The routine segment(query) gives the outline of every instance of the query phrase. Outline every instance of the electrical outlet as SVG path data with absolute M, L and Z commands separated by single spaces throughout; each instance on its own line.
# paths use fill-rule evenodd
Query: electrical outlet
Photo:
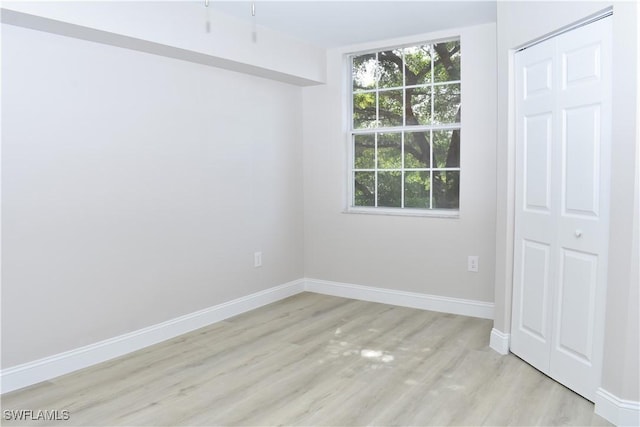
M 479 264 L 479 257 L 477 256 L 468 256 L 468 271 L 473 272 L 478 272 Z
M 255 252 L 254 255 L 254 267 L 261 267 L 262 265 L 262 252 Z

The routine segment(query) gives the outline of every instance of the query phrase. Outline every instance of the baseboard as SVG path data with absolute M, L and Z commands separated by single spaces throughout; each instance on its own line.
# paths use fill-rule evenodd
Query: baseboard
M 640 402 L 621 399 L 600 387 L 596 392 L 595 403 L 595 413 L 617 426 L 640 426 Z
M 0 372 L 0 392 L 5 393 L 47 380 L 115 358 L 231 317 L 280 300 L 304 291 L 304 280 L 297 280 L 179 317 L 145 328 L 76 349 L 31 362 L 5 369 Z
M 0 371 L 0 392 L 5 393 L 41 382 L 121 356 L 263 306 L 306 291 L 341 297 L 489 319 L 493 318 L 494 305 L 490 303 L 381 288 L 313 279 L 300 279 L 192 313 L 158 324 L 86 346 Z M 620 426 L 640 426 L 640 402 L 621 399 L 601 388 L 596 392 L 595 405 L 595 412 L 613 424 Z M 510 336 L 494 328 L 491 333 L 490 347 L 501 354 L 508 354 Z
M 305 290 L 311 292 L 354 299 L 433 311 L 443 312 L 487 319 L 493 319 L 494 303 L 446 297 L 374 287 L 306 278 L 305 283 Z
M 509 353 L 509 345 L 510 335 L 502 332 L 494 328 L 493 328 L 491 332 L 490 339 L 490 348 L 499 353 L 500 354 L 505 355 Z
M 305 291 L 414 308 L 489 319 L 493 318 L 493 303 L 461 299 L 343 283 L 312 279 L 300 279 L 205 309 L 122 335 L 72 350 L 9 368 L 0 371 L 0 392 L 5 393 L 58 377 L 141 349 L 243 313 Z

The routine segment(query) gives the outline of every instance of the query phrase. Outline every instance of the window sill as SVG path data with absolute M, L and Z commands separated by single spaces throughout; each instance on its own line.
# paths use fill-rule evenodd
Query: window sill
M 342 213 L 349 214 L 361 214 L 374 215 L 397 216 L 427 217 L 432 218 L 436 218 L 459 219 L 460 215 L 458 210 L 436 210 L 438 209 L 430 210 L 419 209 L 397 208 L 380 208 L 358 207 L 349 207 Z

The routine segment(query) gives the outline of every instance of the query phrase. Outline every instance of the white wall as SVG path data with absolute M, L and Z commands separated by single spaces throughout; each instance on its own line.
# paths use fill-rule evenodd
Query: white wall
M 304 174 L 305 214 L 305 272 L 307 277 L 482 301 L 493 302 L 495 233 L 496 70 L 495 49 L 495 24 L 479 26 L 330 50 L 327 54 L 327 85 L 303 89 Z M 347 53 L 460 35 L 461 39 L 462 59 L 462 96 L 463 114 L 461 136 L 461 197 L 459 219 L 391 216 L 343 213 L 346 207 L 347 165 L 347 113 L 344 106 L 348 95 L 345 91 L 344 57 Z M 480 255 L 480 271 L 476 273 L 467 272 L 467 255 Z
M 207 8 L 202 1 L 2 1 L 2 18 L 3 22 L 70 36 L 184 59 L 299 85 L 311 85 L 323 82 L 325 74 L 324 50 L 287 35 L 219 12 L 211 5 Z
M 299 278 L 303 276 L 301 88 L 182 61 L 12 26 L 2 25 L 2 245 L 2 368 L 6 368 L 109 338 Z M 263 250 L 263 268 L 253 269 L 253 251 Z
M 632 271 L 638 260 L 633 258 L 634 238 L 633 226 L 638 214 L 634 206 L 638 197 L 635 181 L 638 144 L 637 138 L 636 93 L 638 74 L 637 56 L 638 42 L 638 25 L 637 4 L 630 2 L 498 2 L 498 50 L 498 197 L 496 247 L 495 328 L 506 333 L 510 332 L 512 275 L 514 146 L 509 123 L 513 103 L 510 97 L 510 50 L 576 22 L 613 5 L 613 131 L 611 191 L 611 215 L 604 360 L 602 370 L 602 387 L 619 398 L 634 401 L 640 400 L 640 379 L 638 351 L 640 347 L 637 322 L 638 302 L 638 283 Z

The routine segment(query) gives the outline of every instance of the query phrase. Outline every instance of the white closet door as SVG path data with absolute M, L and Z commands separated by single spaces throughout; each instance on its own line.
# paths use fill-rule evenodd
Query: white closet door
M 554 115 L 555 45 L 550 41 L 534 46 L 516 55 L 516 94 L 517 98 L 516 117 L 516 218 L 514 266 L 513 317 L 511 350 L 544 372 L 548 372 L 551 343 L 552 283 L 555 269 L 553 265 L 552 248 L 556 246 L 555 223 L 557 201 L 551 198 L 558 198 L 553 190 L 558 179 L 552 156 L 555 121 Z
M 518 53 L 516 57 L 516 151 L 517 155 L 516 192 L 516 220 L 512 341 L 512 351 L 536 367 L 580 394 L 593 400 L 600 376 L 608 243 L 609 169 L 611 122 L 611 18 L 607 18 L 563 34 Z
M 599 382 L 604 321 L 609 218 L 609 194 L 611 130 L 611 17 L 564 34 L 557 39 L 558 78 L 557 105 L 560 125 L 555 139 L 560 150 L 560 201 L 557 233 L 558 243 L 555 301 L 554 332 L 551 356 L 551 376 L 592 400 Z

